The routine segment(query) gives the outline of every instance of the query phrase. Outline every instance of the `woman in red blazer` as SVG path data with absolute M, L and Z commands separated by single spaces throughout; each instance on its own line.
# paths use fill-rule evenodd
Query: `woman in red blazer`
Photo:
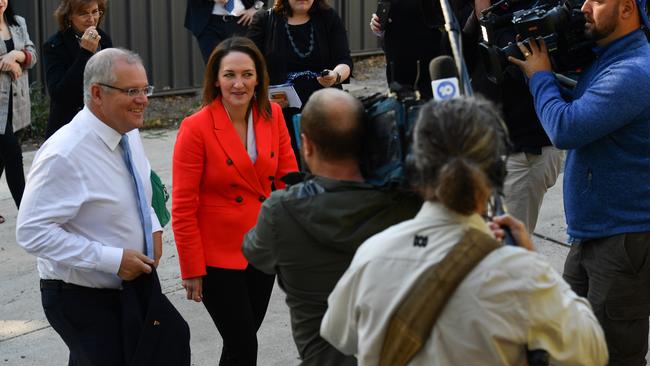
M 298 171 L 280 106 L 268 100 L 268 77 L 263 57 L 252 41 L 245 38 L 235 37 L 223 41 L 212 53 L 207 64 L 204 84 L 202 109 L 184 120 L 179 130 L 173 156 L 172 225 L 178 250 L 183 284 L 187 292 L 187 298 L 204 304 L 223 338 L 223 347 L 220 365 L 252 365 L 256 364 L 257 346 L 256 332 L 264 317 L 274 282 L 274 276 L 264 274 L 248 264 L 240 250 L 244 234 L 255 225 L 263 201 L 270 195 L 273 186 L 283 189 L 284 183 L 280 180 L 286 173 Z

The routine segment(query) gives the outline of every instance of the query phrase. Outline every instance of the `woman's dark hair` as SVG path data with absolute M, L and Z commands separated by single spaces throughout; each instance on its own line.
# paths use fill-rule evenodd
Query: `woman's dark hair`
M 274 12 L 285 17 L 292 17 L 293 13 L 288 0 L 276 0 L 273 9 Z M 312 6 L 309 10 L 309 14 L 313 14 L 320 10 L 325 10 L 330 8 L 330 7 L 326 0 L 314 0 Z
M 12 7 L 11 2 L 8 2 L 4 14 L 5 20 L 9 26 L 19 26 L 18 22 L 16 19 L 16 15 Z
M 254 61 L 257 77 L 257 84 L 253 101 L 256 105 L 260 114 L 267 118 L 271 116 L 271 107 L 268 96 L 269 78 L 264 57 L 255 44 L 250 39 L 243 37 L 231 37 L 221 42 L 213 51 L 210 56 L 207 64 L 204 78 L 203 95 L 203 105 L 207 106 L 216 98 L 221 94 L 220 88 L 215 86 L 215 82 L 218 78 L 218 74 L 222 59 L 232 52 L 241 52 L 246 54 Z
M 422 107 L 415 127 L 413 149 L 417 186 L 425 200 L 438 201 L 453 211 L 466 215 L 473 213 L 487 201 L 493 189 L 498 188 L 503 170 L 503 159 L 507 152 L 508 138 L 507 131 L 498 111 L 489 101 L 473 98 L 460 98 L 439 102 L 431 101 Z
M 83 8 L 86 7 L 92 3 L 96 2 L 100 11 L 103 12 L 97 24 L 99 26 L 106 14 L 107 8 L 107 0 L 62 0 L 54 12 L 54 17 L 59 27 L 60 32 L 71 26 L 70 16 L 71 16 L 78 12 Z

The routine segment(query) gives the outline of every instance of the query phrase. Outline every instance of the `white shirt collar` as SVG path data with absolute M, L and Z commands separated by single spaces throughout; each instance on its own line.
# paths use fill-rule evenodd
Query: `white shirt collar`
M 492 236 L 494 236 L 484 219 L 477 213 L 467 216 L 458 213 L 449 209 L 440 202 L 430 201 L 425 201 L 420 210 L 414 219 L 418 221 L 428 221 L 435 225 L 441 223 L 454 223 L 466 225 L 484 232 Z
M 104 143 L 111 151 L 114 151 L 118 145 L 122 137 L 122 135 L 111 127 L 102 121 L 101 121 L 86 105 L 80 113 L 86 114 L 84 120 L 88 125 L 88 126 Z

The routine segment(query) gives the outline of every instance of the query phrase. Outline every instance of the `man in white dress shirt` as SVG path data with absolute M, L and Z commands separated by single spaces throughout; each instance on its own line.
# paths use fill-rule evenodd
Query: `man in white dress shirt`
M 151 205 L 150 165 L 144 153 L 138 130 L 143 125 L 145 109 L 153 88 L 149 86 L 146 73 L 139 56 L 129 51 L 113 48 L 100 51 L 88 61 L 84 74 L 84 107 L 72 121 L 47 140 L 36 154 L 29 176 L 17 222 L 16 236 L 19 245 L 38 257 L 42 302 L 47 319 L 70 349 L 70 365 L 123 365 L 120 291 L 123 280 L 132 280 L 144 273 L 150 273 L 162 254 L 162 231 Z

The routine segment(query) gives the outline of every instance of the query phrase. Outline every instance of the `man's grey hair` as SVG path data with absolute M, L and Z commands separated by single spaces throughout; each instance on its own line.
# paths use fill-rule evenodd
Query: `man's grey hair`
M 144 65 L 141 58 L 136 52 L 121 48 L 109 48 L 100 51 L 91 57 L 86 64 L 84 72 L 84 103 L 87 104 L 91 101 L 91 85 L 101 83 L 111 85 L 117 81 L 113 68 L 114 64 L 118 61 L 124 61 L 130 64 L 135 64 Z

